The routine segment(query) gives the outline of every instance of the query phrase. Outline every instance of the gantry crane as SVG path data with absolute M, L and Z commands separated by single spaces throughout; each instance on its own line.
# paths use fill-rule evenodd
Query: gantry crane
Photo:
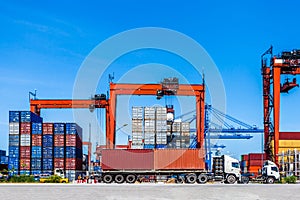
M 281 85 L 281 75 L 295 75 L 300 74 L 300 50 L 295 50 L 282 52 L 279 56 L 273 56 L 273 47 L 271 46 L 261 57 L 261 66 L 263 82 L 263 91 L 264 113 L 264 149 L 268 159 L 275 161 L 275 163 L 278 163 L 279 138 L 280 106 L 280 93 L 288 93 L 288 91 L 299 85 L 296 82 L 296 77 L 291 81 L 287 80 Z M 272 149 L 272 141 L 274 141 L 274 145 Z
M 196 129 L 197 141 L 197 148 L 202 148 L 204 141 L 204 114 L 205 106 L 204 102 L 205 94 L 205 88 L 203 84 L 179 84 L 177 78 L 177 82 L 170 82 L 169 79 L 164 79 L 163 83 L 157 84 L 134 84 L 114 83 L 110 82 L 110 96 L 108 100 L 102 95 L 95 95 L 95 98 L 91 99 L 84 100 L 76 99 L 66 100 L 62 99 L 62 100 L 57 99 L 51 100 L 47 99 L 43 100 L 37 99 L 30 99 L 30 110 L 35 113 L 39 115 L 41 114 L 41 109 L 59 109 L 70 108 L 75 109 L 84 108 L 92 110 L 96 108 L 102 108 L 106 110 L 106 147 L 111 149 L 115 147 L 116 113 L 116 104 L 118 95 L 151 95 L 156 96 L 158 100 L 165 95 L 169 96 L 173 95 L 182 96 L 196 96 L 196 123 L 197 131 Z

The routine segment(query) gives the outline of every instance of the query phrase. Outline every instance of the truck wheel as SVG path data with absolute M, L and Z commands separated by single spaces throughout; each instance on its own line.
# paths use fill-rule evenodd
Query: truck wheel
M 208 180 L 208 176 L 205 174 L 200 174 L 198 177 L 198 183 L 203 184 L 205 184 Z
M 269 184 L 274 184 L 275 181 L 273 177 L 269 177 L 266 179 L 266 183 Z
M 119 174 L 115 176 L 115 182 L 119 184 L 123 183 L 125 180 L 124 176 L 120 174 Z
M 105 176 L 104 174 L 103 181 L 105 183 L 110 183 L 114 180 L 113 179 L 112 175 L 108 174 L 106 174 Z
M 236 181 L 236 177 L 233 175 L 231 174 L 227 176 L 227 180 L 226 178 L 227 183 L 232 184 L 234 184 Z
M 196 182 L 197 178 L 196 174 L 192 173 L 193 174 L 188 174 L 186 177 L 188 183 L 193 184 Z
M 130 175 L 127 175 L 126 180 L 127 183 L 132 183 L 130 184 L 135 183 L 136 179 L 136 176 L 132 174 L 128 174 Z

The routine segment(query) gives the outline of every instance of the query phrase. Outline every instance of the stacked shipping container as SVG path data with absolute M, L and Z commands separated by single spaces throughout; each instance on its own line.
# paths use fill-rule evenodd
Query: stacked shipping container
M 41 174 L 42 170 L 42 124 L 41 122 L 39 123 L 32 123 L 32 130 L 31 139 L 32 143 L 31 152 L 31 174 Z
M 65 167 L 66 171 L 66 175 L 69 179 L 70 180 L 74 180 L 77 176 L 76 170 L 82 170 L 83 163 L 82 144 L 82 128 L 80 127 L 75 123 L 67 123 L 66 126 L 66 165 Z
M 143 147 L 143 142 L 144 144 L 143 137 L 143 108 L 141 107 L 133 107 L 132 110 L 132 148 L 135 149 L 142 149 Z
M 43 173 L 52 174 L 54 169 L 57 168 L 65 170 L 82 170 L 82 130 L 76 123 L 42 123 L 42 118 L 28 111 L 9 111 L 9 118 L 9 170 L 11 175 L 16 174 L 39 174 Z
M 263 164 L 266 159 L 266 154 L 262 153 L 251 153 L 247 155 L 242 155 L 241 158 L 242 159 L 241 164 L 241 168 L 242 172 L 247 173 L 247 172 L 250 173 L 254 174 L 256 177 L 258 174 L 260 169 L 261 171 Z
M 9 174 L 12 175 L 19 174 L 19 163 L 20 157 L 19 152 L 20 145 L 19 147 L 20 140 L 19 142 L 20 134 L 20 128 L 19 130 L 20 122 L 20 112 L 18 111 L 10 111 L 9 114 L 9 141 L 8 166 Z
M 145 148 L 150 149 L 156 148 L 155 147 L 156 142 L 155 139 L 156 139 L 155 136 L 156 120 L 156 116 L 155 111 L 156 111 L 155 107 L 145 107 L 144 110 L 144 138 Z
M 54 168 L 61 169 L 65 170 L 65 124 L 63 123 L 54 123 Z
M 157 107 L 156 110 L 156 148 L 165 148 L 167 143 L 167 108 L 165 107 Z
M 54 159 L 53 155 L 54 146 L 53 148 L 54 142 L 53 144 L 54 137 L 53 132 L 54 134 L 54 130 L 53 123 L 44 123 L 43 126 L 43 136 L 42 143 L 43 148 L 42 159 L 42 170 L 44 174 L 52 174 L 54 169 Z

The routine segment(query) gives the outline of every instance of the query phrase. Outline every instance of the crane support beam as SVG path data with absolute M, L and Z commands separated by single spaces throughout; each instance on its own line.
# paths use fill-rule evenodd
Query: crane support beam
M 109 125 L 111 133 L 109 136 L 110 143 L 110 148 L 113 148 L 115 141 L 115 135 L 116 123 L 115 118 L 116 114 L 117 96 L 120 95 L 155 95 L 156 97 L 158 91 L 164 91 L 162 84 L 122 84 L 110 83 L 110 98 L 109 102 L 110 108 L 110 125 Z M 179 84 L 179 86 L 176 90 L 176 94 L 172 93 L 165 92 L 164 95 L 188 96 L 196 96 L 196 119 L 197 133 L 196 131 L 197 137 L 197 148 L 203 147 L 204 137 L 204 118 L 205 104 L 204 100 L 205 96 L 205 89 L 204 85 L 196 84 Z

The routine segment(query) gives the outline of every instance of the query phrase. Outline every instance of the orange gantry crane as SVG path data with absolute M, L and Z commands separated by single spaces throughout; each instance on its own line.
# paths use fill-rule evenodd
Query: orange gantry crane
M 288 52 L 283 52 L 278 56 L 273 56 L 273 50 L 272 45 L 269 50 L 268 50 L 261 56 L 262 64 L 263 90 L 264 114 L 264 150 L 267 155 L 268 159 L 275 161 L 275 163 L 278 163 L 279 138 L 280 107 L 280 93 L 288 93 L 288 91 L 298 86 L 295 78 L 291 81 L 287 80 L 281 85 L 281 75 L 295 75 L 300 74 L 300 50 L 295 50 Z M 274 141 L 273 149 L 272 147 L 272 141 Z
M 118 95 L 150 95 L 157 96 L 158 99 L 165 95 L 190 96 L 196 96 L 196 110 L 197 142 L 197 148 L 203 147 L 204 137 L 204 115 L 205 105 L 204 101 L 205 95 L 205 89 L 204 85 L 198 84 L 178 84 L 178 78 L 177 83 L 168 81 L 164 82 L 160 84 L 128 84 L 110 83 L 110 98 L 106 99 L 101 96 L 101 98 L 96 98 L 97 94 L 93 99 L 82 100 L 78 99 L 65 100 L 67 99 L 51 99 L 53 100 L 46 99 L 42 100 L 38 99 L 30 99 L 30 107 L 31 111 L 39 115 L 41 114 L 41 109 L 63 109 L 67 108 L 74 109 L 84 108 L 92 110 L 96 108 L 104 108 L 106 111 L 106 148 L 111 149 L 115 147 L 116 116 L 116 112 L 117 100 Z

